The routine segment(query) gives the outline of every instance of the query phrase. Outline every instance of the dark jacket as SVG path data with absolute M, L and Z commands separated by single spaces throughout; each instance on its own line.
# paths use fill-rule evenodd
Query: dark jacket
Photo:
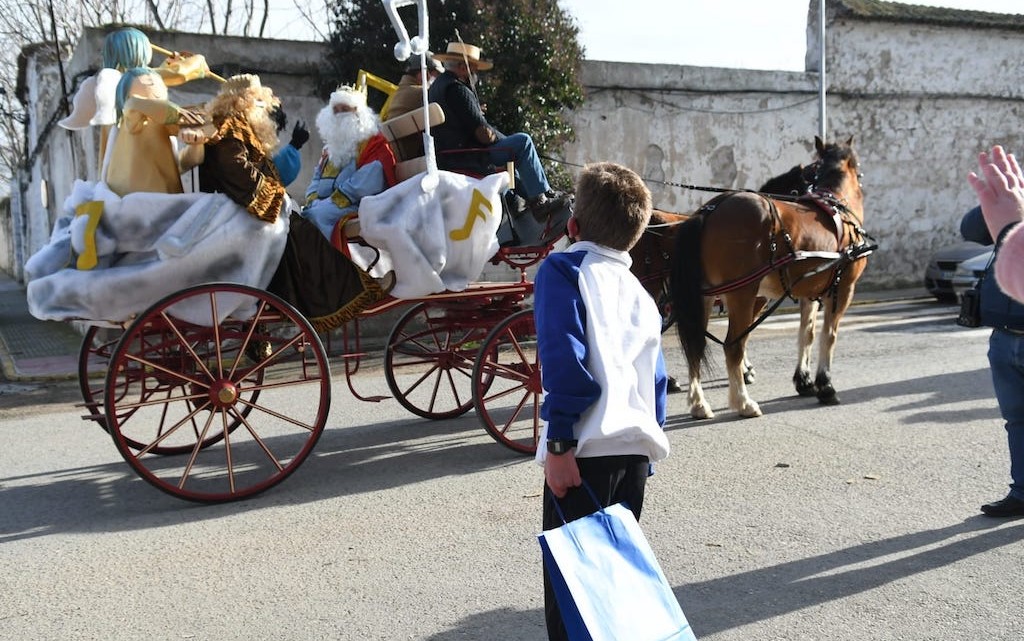
M 980 296 L 981 300 L 981 321 L 983 325 L 995 328 L 1020 330 L 1024 330 L 1024 306 L 1012 299 L 999 289 L 993 271 L 994 260 L 989 266 L 982 281 Z M 979 206 L 968 211 L 961 220 L 960 231 L 963 239 L 986 245 L 993 245 L 993 240 L 989 233 Z M 1000 245 L 996 245 L 997 255 Z
M 469 86 L 462 82 L 454 72 L 447 71 L 434 80 L 428 91 L 429 101 L 439 103 L 445 115 L 445 122 L 431 129 L 437 151 L 485 147 L 475 137 L 475 130 L 481 126 L 489 126 L 479 104 L 477 97 Z

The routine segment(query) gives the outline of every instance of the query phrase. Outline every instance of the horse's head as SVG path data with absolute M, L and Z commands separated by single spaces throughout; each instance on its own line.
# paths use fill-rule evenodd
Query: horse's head
M 825 143 L 819 137 L 815 137 L 815 144 L 817 155 L 817 168 L 813 181 L 812 191 L 830 193 L 842 201 L 845 206 L 860 215 L 862 211 L 863 196 L 860 179 L 859 161 L 853 147 L 853 136 L 844 143 Z

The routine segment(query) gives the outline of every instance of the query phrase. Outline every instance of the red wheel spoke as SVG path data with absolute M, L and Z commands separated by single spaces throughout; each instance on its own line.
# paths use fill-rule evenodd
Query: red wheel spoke
M 274 454 L 264 440 L 252 426 L 249 422 L 246 417 L 236 413 L 236 418 L 243 424 L 250 435 L 260 448 L 266 455 L 268 460 L 280 471 L 284 471 L 284 466 L 280 464 L 280 459 Z M 311 430 L 313 426 L 301 426 Z
M 279 412 L 277 412 L 267 407 L 257 404 L 248 403 L 244 401 L 241 401 L 243 405 L 259 411 L 296 426 L 308 431 L 312 431 L 316 429 L 316 426 L 298 421 Z

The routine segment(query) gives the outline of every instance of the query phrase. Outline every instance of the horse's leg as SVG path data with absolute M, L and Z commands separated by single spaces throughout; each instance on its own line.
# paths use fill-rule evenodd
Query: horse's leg
M 728 330 L 726 340 L 725 357 L 729 386 L 729 405 L 743 417 L 755 417 L 763 415 L 759 406 L 747 393 L 744 375 L 744 364 L 746 360 L 745 346 L 748 335 L 735 339 L 750 327 L 753 321 L 756 296 L 750 289 L 731 292 L 726 295 L 726 303 L 728 310 Z
M 824 318 L 821 336 L 819 340 L 819 347 L 818 366 L 815 381 L 819 402 L 826 405 L 838 405 L 840 401 L 832 384 L 831 375 L 831 365 L 838 333 L 838 324 L 853 298 L 853 286 L 840 287 L 840 290 L 824 300 Z
M 812 345 L 814 341 L 816 320 L 819 305 L 818 300 L 800 299 L 800 326 L 798 334 L 798 348 L 797 352 L 798 362 L 793 378 L 796 389 L 800 396 L 814 396 L 818 391 L 815 383 L 812 379 L 810 374 Z
M 693 418 L 701 419 L 714 418 L 714 413 L 704 394 L 701 382 L 701 362 L 697 360 L 689 363 L 688 401 L 690 405 L 690 413 Z M 712 307 L 713 299 L 705 297 L 703 309 L 703 326 L 706 330 Z
M 744 381 L 748 386 L 756 382 L 756 372 L 745 351 L 744 351 L 743 373 Z M 767 298 L 762 296 L 757 296 L 752 316 L 756 317 L 760 315 L 767 302 Z

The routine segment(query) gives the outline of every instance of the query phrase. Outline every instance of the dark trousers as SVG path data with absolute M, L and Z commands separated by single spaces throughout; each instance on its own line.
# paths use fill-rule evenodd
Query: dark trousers
M 573 488 L 558 502 L 567 522 L 587 516 L 602 508 L 621 502 L 625 503 L 639 520 L 644 498 L 646 481 L 649 474 L 649 462 L 646 456 L 611 456 L 577 459 L 581 477 L 591 488 L 602 506 L 598 506 L 584 487 Z M 553 641 L 568 640 L 550 580 L 545 569 L 544 581 L 545 615 L 549 639 Z M 559 528 L 564 523 L 555 509 L 553 494 L 545 487 L 543 493 L 543 530 Z

